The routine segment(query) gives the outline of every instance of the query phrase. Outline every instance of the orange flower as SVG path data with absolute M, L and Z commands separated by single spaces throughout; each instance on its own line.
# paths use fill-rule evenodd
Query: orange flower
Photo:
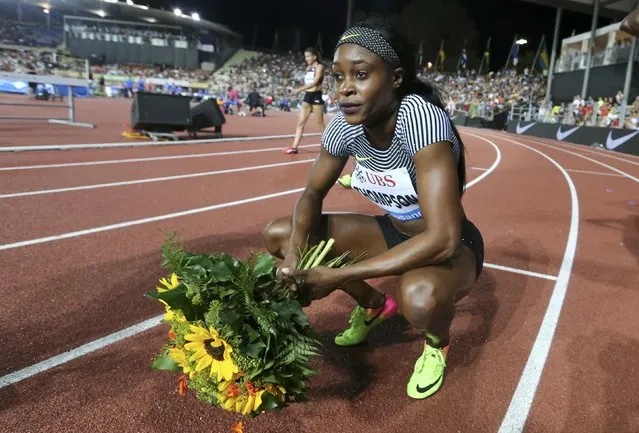
M 240 395 L 240 391 L 238 385 L 235 383 L 231 383 L 226 390 L 226 396 L 229 398 L 236 398 Z
M 244 433 L 243 422 L 244 421 L 239 421 L 234 425 L 232 429 L 232 433 Z
M 168 335 L 169 339 L 174 339 L 178 336 L 177 335 L 172 328 L 170 331 L 169 329 Z
M 189 375 L 187 374 L 183 374 L 185 375 L 181 375 L 178 379 L 178 392 L 180 396 L 184 396 L 186 394 L 187 390 L 188 379 Z

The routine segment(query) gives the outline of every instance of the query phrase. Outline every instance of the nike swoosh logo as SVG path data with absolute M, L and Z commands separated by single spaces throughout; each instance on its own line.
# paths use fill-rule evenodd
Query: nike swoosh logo
M 518 122 L 518 124 L 516 126 L 516 133 L 518 134 L 522 134 L 532 127 L 537 123 L 535 122 L 525 126 L 524 127 L 520 126 L 520 122 Z
M 350 35 L 346 35 L 341 38 L 340 41 L 344 41 L 344 40 L 359 36 L 362 36 L 359 34 L 352 34 Z
M 365 323 L 366 326 L 370 326 L 376 318 L 378 318 L 381 314 L 383 309 L 381 307 L 378 312 L 377 312 L 375 316 L 369 319 L 366 319 L 364 323 Z
M 361 157 L 357 155 L 355 155 L 356 160 L 359 161 L 363 161 L 370 160 L 373 158 L 371 157 Z
M 559 127 L 556 134 L 556 138 L 560 141 L 564 140 L 566 138 L 580 128 L 582 126 L 577 126 L 568 130 L 564 132 L 561 131 L 561 126 L 559 126 Z
M 416 389 L 418 393 L 425 393 L 432 388 L 440 381 L 442 376 L 439 377 L 439 378 L 429 385 L 425 387 L 422 387 L 418 385 L 416 385 Z
M 638 134 L 639 134 L 639 131 L 620 137 L 616 139 L 612 139 L 612 131 L 610 131 L 607 138 L 606 143 L 606 148 L 610 150 L 613 150 L 620 146 Z

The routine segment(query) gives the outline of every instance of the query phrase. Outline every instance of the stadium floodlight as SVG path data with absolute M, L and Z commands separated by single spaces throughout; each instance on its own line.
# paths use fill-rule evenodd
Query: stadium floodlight
M 191 14 L 192 19 L 195 21 L 199 21 L 200 19 L 200 18 L 199 14 L 194 12 L 194 13 Z
M 518 39 L 516 42 L 517 45 L 523 45 L 527 44 L 528 41 L 525 39 L 521 38 L 522 39 Z
M 101 10 L 97 10 L 96 13 L 99 16 L 103 18 L 106 16 L 106 12 L 104 10 L 100 9 Z
M 179 17 L 180 16 L 182 15 L 182 12 L 180 8 L 175 8 L 174 10 L 174 14 Z
M 44 14 L 49 14 L 50 12 L 48 8 L 44 8 L 43 11 Z

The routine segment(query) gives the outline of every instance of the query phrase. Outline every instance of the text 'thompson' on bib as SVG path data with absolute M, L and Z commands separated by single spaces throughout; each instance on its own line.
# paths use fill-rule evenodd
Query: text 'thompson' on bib
M 421 210 L 419 206 L 418 197 L 411 181 L 410 176 L 406 168 L 400 168 L 382 172 L 376 172 L 368 169 L 357 163 L 352 176 L 351 184 L 352 188 L 374 203 L 393 217 L 402 221 L 408 221 L 422 218 Z

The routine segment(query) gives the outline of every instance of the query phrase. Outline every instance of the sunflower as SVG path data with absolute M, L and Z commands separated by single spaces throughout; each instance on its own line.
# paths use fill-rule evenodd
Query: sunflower
M 178 277 L 174 272 L 170 277 L 170 281 L 169 281 L 165 278 L 163 278 L 159 280 L 161 284 L 166 287 L 156 287 L 157 291 L 161 293 L 170 290 L 174 289 L 179 286 L 180 283 Z
M 189 327 L 192 333 L 185 335 L 184 339 L 189 342 L 183 346 L 188 351 L 193 353 L 188 360 L 196 363 L 195 370 L 199 372 L 210 366 L 210 377 L 217 376 L 217 381 L 228 380 L 232 380 L 234 374 L 239 372 L 239 369 L 231 357 L 232 347 L 219 337 L 218 331 L 211 327 L 207 328 L 191 325 Z
M 246 415 L 257 410 L 262 403 L 262 396 L 266 390 L 254 387 L 250 381 L 246 382 L 243 388 L 240 384 L 230 381 L 223 381 L 218 386 L 218 401 L 225 410 L 233 411 L 241 414 Z
M 190 366 L 187 360 L 186 354 L 182 349 L 175 347 L 169 349 L 168 353 L 168 357 L 177 363 L 182 369 L 184 374 L 188 374 L 191 379 L 195 373 L 195 372 Z
M 161 293 L 174 289 L 179 286 L 180 283 L 177 275 L 174 272 L 170 277 L 170 281 L 165 278 L 159 280 L 164 287 L 156 287 L 156 290 Z M 171 321 L 176 318 L 175 313 L 171 309 L 168 303 L 161 299 L 158 300 L 165 305 L 165 314 L 163 320 L 166 321 Z

